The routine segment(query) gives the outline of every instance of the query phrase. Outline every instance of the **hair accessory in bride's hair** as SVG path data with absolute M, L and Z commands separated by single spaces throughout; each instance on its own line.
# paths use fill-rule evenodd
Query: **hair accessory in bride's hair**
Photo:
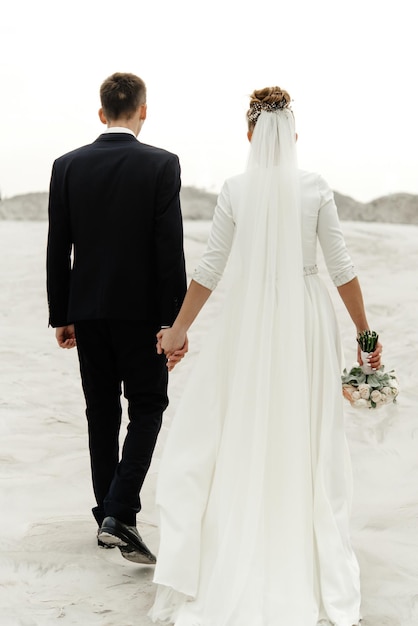
M 272 112 L 289 108 L 289 103 L 284 96 L 280 101 L 272 102 L 271 103 L 265 102 L 252 102 L 250 105 L 250 109 L 247 115 L 248 120 L 254 123 L 256 122 L 261 112 L 261 111 Z

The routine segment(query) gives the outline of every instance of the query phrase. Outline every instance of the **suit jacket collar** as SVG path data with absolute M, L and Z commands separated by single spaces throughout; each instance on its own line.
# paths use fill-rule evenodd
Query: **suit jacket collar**
M 99 136 L 94 142 L 109 141 L 130 141 L 130 142 L 134 141 L 138 141 L 136 137 L 129 133 L 120 132 L 122 133 L 104 133 Z

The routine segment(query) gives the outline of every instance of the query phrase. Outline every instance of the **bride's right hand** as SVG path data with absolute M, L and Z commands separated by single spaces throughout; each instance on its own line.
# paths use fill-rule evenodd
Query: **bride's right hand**
M 187 334 L 183 331 L 172 328 L 162 328 L 157 334 L 157 350 L 158 354 L 164 353 L 167 357 L 175 354 L 183 358 L 189 348 L 187 337 Z

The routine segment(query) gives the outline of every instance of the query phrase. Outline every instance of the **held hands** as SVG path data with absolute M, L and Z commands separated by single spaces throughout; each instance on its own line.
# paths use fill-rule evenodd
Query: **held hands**
M 70 349 L 75 347 L 76 345 L 75 329 L 73 324 L 65 326 L 56 328 L 55 333 L 56 339 L 59 346 L 64 349 Z
M 169 371 L 172 371 L 177 363 L 179 363 L 188 351 L 188 341 L 187 334 L 181 331 L 177 331 L 172 328 L 168 328 L 166 329 L 161 329 L 157 334 L 157 342 L 156 346 L 158 354 L 165 354 L 167 358 L 167 367 Z
M 374 352 L 370 354 L 370 357 L 367 364 L 364 364 L 361 355 L 361 349 L 358 345 L 357 359 L 360 365 L 369 365 L 374 370 L 380 370 L 381 365 L 382 344 L 378 341 L 375 348 Z

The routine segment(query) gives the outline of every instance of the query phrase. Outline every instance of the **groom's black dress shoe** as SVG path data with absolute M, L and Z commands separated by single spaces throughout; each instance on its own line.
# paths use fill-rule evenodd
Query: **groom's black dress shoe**
M 98 533 L 98 541 L 109 546 L 115 546 L 119 547 L 121 553 L 124 558 L 135 563 L 152 564 L 156 564 L 156 558 L 147 547 L 140 536 L 135 526 L 129 526 L 112 517 L 106 517 Z

